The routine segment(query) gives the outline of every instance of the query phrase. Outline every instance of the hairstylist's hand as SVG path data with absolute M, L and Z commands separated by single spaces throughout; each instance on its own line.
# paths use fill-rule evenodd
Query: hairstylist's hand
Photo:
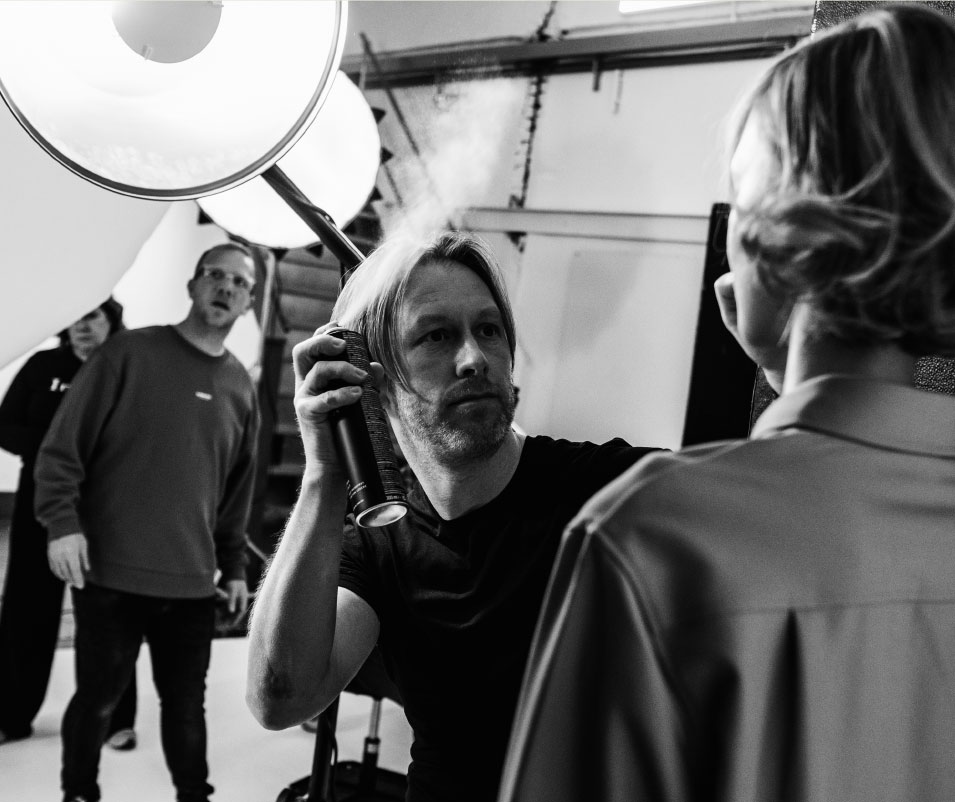
M 79 589 L 83 588 L 85 584 L 85 573 L 89 571 L 89 562 L 86 537 L 81 533 L 75 533 L 50 541 L 48 545 L 48 560 L 50 568 L 53 574 L 68 584 Z
M 327 331 L 338 326 L 334 321 L 316 330 L 312 337 L 293 348 L 293 362 L 296 384 L 294 402 L 306 456 L 306 470 L 316 467 L 341 472 L 338 456 L 333 443 L 328 418 L 329 411 L 357 402 L 361 396 L 361 384 L 369 379 L 369 374 L 344 360 L 345 344 L 341 339 L 328 335 Z M 384 371 L 378 363 L 372 363 L 372 381 L 380 382 Z
M 737 341 L 745 352 L 763 371 L 771 387 L 779 394 L 782 390 L 788 347 L 785 338 L 785 330 L 789 315 L 788 311 L 779 310 L 773 317 L 772 324 L 765 328 L 771 328 L 766 337 L 755 343 L 741 335 L 733 272 L 726 272 L 715 280 L 714 289 L 724 325 Z

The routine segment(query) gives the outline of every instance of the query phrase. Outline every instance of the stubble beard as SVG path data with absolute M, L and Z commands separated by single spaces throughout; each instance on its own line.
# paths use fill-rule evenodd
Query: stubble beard
M 235 323 L 238 317 L 234 312 L 230 303 L 228 311 L 210 305 L 209 308 L 201 310 L 201 319 L 207 328 L 214 331 L 223 332 L 227 335 L 231 330 Z
M 399 389 L 396 393 L 397 416 L 407 437 L 424 453 L 439 463 L 450 466 L 457 466 L 488 458 L 497 451 L 511 431 L 516 405 L 516 392 L 510 380 L 496 403 L 470 412 L 453 407 L 435 410 L 423 399 L 414 393 Z

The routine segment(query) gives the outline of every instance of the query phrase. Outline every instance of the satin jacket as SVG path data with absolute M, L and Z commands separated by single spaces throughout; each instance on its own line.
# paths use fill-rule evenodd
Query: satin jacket
M 826 375 L 802 384 L 769 406 L 746 441 L 713 444 L 646 459 L 591 499 L 569 528 L 550 584 L 531 653 L 502 784 L 501 802 L 693 801 L 746 802 L 950 802 L 955 799 L 955 398 L 893 384 Z

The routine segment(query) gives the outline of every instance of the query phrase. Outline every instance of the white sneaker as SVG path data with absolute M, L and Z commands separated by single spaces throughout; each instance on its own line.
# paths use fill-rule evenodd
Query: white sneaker
M 137 738 L 135 730 L 128 728 L 124 728 L 113 733 L 107 740 L 106 744 L 113 749 L 119 751 L 128 751 L 136 748 L 137 744 Z

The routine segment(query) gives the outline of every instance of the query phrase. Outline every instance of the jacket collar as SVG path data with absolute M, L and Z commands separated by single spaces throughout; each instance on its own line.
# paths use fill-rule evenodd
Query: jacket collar
M 787 392 L 769 406 L 754 425 L 751 435 L 754 439 L 769 436 L 781 430 L 792 428 L 815 431 L 892 450 L 955 459 L 955 397 L 889 382 L 844 375 L 825 375 L 808 380 Z

